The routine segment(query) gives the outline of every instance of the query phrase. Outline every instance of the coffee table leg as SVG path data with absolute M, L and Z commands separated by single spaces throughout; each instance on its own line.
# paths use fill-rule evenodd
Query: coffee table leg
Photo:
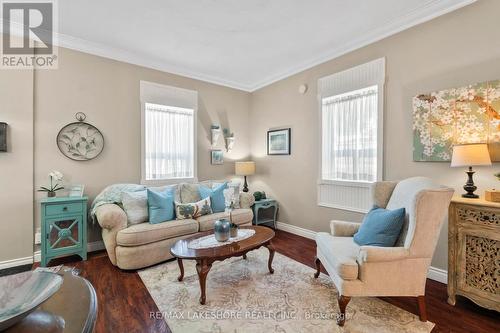
M 266 244 L 265 247 L 267 247 L 269 251 L 268 268 L 270 273 L 272 274 L 274 273 L 274 269 L 272 267 L 272 263 L 274 256 L 275 250 L 272 244 L 270 243 Z
M 199 300 L 200 304 L 204 305 L 206 302 L 206 279 L 209 271 L 210 271 L 212 264 L 210 263 L 205 259 L 201 260 L 197 260 L 196 268 L 198 273 L 201 292 L 201 295 Z
M 183 263 L 181 258 L 177 258 L 178 265 L 180 270 L 180 274 L 178 278 L 178 281 L 182 281 L 184 276 L 184 270 Z

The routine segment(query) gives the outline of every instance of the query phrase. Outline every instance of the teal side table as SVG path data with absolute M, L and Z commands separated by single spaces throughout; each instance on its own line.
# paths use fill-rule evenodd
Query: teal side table
M 257 225 L 269 223 L 273 223 L 274 230 L 276 227 L 276 220 L 278 208 L 278 204 L 276 200 L 272 199 L 263 199 L 255 202 L 253 208 L 254 217 L 253 224 Z M 262 210 L 267 210 L 269 209 L 273 209 L 272 216 L 270 217 L 265 217 L 260 214 Z
M 58 197 L 54 198 L 46 198 L 41 200 L 41 266 L 45 267 L 50 260 L 57 257 L 75 254 L 79 255 L 83 260 L 87 260 L 87 197 Z

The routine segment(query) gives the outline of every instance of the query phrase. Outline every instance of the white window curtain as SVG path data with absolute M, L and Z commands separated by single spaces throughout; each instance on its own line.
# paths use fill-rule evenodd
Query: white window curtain
M 368 211 L 372 204 L 370 192 L 370 184 L 375 181 L 382 180 L 383 172 L 383 119 L 385 75 L 385 58 L 379 58 L 352 68 L 318 79 L 318 96 L 319 116 L 321 133 L 319 141 L 321 148 L 318 179 L 318 205 L 321 206 L 364 213 Z
M 376 85 L 368 88 L 340 95 L 324 98 L 322 100 L 322 180 L 339 180 L 373 182 L 377 177 L 377 132 L 378 90 Z
M 140 80 L 141 110 L 141 183 L 147 185 L 162 185 L 183 182 L 197 182 L 197 121 L 198 95 L 197 91 Z
M 145 103 L 145 174 L 146 180 L 158 180 L 178 178 L 194 178 L 194 132 L 194 110 L 150 103 Z

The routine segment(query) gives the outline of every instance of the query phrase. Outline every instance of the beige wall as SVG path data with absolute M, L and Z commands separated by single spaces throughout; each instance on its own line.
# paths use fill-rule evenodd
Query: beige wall
M 33 253 L 33 108 L 33 70 L 0 70 L 0 121 L 8 123 L 8 152 L 0 152 L 0 262 L 15 259 L 30 257 Z
M 310 69 L 252 93 L 251 117 L 252 121 L 251 152 L 257 163 L 258 176 L 251 178 L 251 190 L 263 189 L 280 201 L 280 221 L 296 226 L 316 231 L 327 231 L 330 219 L 360 220 L 362 215 L 317 206 L 318 149 L 319 131 L 317 97 L 317 80 L 324 76 L 385 56 L 387 60 L 387 78 L 385 112 L 384 173 L 387 180 L 395 180 L 418 175 L 431 177 L 442 183 L 456 188 L 459 193 L 466 179 L 463 170 L 450 168 L 448 163 L 412 162 L 412 110 L 411 99 L 416 94 L 500 78 L 500 21 L 497 16 L 500 11 L 500 1 L 484 0 L 477 3 Z M 292 156 L 266 156 L 266 131 L 271 128 L 292 127 Z M 486 187 L 498 185 L 492 174 L 500 169 L 498 163 L 492 168 L 477 168 L 476 181 L 482 193 Z M 447 226 L 442 230 L 437 250 L 432 265 L 443 269 L 447 269 Z M 298 86 L 304 83 L 308 84 L 310 89 L 305 95 L 298 94 Z
M 249 156 L 249 104 L 250 94 L 240 91 L 141 67 L 66 49 L 59 49 L 59 68 L 55 70 L 37 71 L 35 77 L 35 186 L 40 186 L 47 182 L 47 173 L 55 169 L 60 171 L 66 176 L 65 183 L 85 184 L 85 193 L 92 198 L 109 184 L 129 182 L 140 183 L 140 121 L 139 82 L 143 80 L 195 90 L 199 92 L 198 129 L 198 176 L 199 180 L 224 178 L 234 174 L 234 159 L 243 159 Z M 87 121 L 97 127 L 104 134 L 105 146 L 102 154 L 94 160 L 82 162 L 72 161 L 61 154 L 55 143 L 56 134 L 66 124 L 75 121 L 74 114 L 80 111 L 87 115 Z M 226 161 L 224 165 L 210 165 L 210 127 L 212 123 L 218 123 L 235 133 L 236 140 L 233 150 L 225 155 Z M 89 242 L 100 239 L 99 229 L 95 228 L 89 234 Z M 38 208 L 34 225 L 39 226 Z M 218 148 L 222 149 L 224 140 L 220 137 Z M 37 198 L 43 197 L 37 193 Z

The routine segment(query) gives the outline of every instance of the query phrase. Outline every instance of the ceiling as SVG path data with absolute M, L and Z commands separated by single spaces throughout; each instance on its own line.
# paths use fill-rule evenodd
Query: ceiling
M 301 0 L 150 0 L 146 1 L 128 0 L 73 0 L 59 2 L 59 45 L 78 50 L 248 91 L 253 91 L 266 85 L 373 42 L 471 3 L 476 0 L 321 0 L 309 1 Z

